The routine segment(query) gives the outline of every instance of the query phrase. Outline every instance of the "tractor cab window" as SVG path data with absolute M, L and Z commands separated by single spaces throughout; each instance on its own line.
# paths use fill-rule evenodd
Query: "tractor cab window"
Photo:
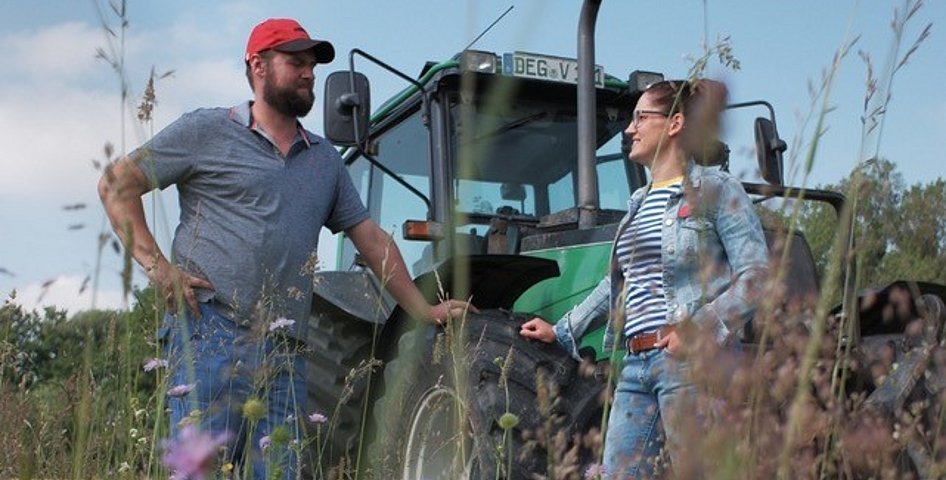
M 603 210 L 626 210 L 628 201 L 632 192 L 644 184 L 643 168 L 627 160 L 626 156 L 621 150 L 622 135 L 618 133 L 596 150 L 598 190 L 599 194 L 599 207 Z
M 400 241 L 403 221 L 410 219 L 427 219 L 428 209 L 425 202 L 392 177 L 383 172 L 359 155 L 349 165 L 349 171 L 363 201 L 371 212 L 371 216 L 382 229 L 393 235 L 406 262 L 410 265 L 422 256 L 425 243 Z M 376 137 L 374 158 L 420 192 L 429 192 L 429 159 L 427 151 L 427 131 L 421 121 L 420 114 L 415 111 L 405 119 Z M 346 240 L 342 250 L 341 267 L 345 268 L 353 264 L 355 250 L 350 241 Z

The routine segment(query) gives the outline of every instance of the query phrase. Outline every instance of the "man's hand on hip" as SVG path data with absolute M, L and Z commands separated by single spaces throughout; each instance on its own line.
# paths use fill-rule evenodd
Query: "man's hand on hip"
M 178 267 L 169 263 L 166 259 L 160 258 L 148 271 L 148 277 L 165 303 L 168 312 L 176 312 L 180 306 L 178 302 L 182 299 L 196 318 L 200 318 L 201 314 L 196 297 L 194 293 L 194 288 L 200 288 L 213 289 L 213 285 L 207 280 L 190 275 Z

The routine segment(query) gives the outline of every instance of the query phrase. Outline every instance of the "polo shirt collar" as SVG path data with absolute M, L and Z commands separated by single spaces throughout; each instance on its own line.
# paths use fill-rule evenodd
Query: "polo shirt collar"
M 255 129 L 255 121 L 253 118 L 251 109 L 252 101 L 247 101 L 231 107 L 229 114 L 230 120 L 247 128 Z M 318 139 L 310 136 L 298 120 L 296 121 L 297 133 L 305 143 L 307 148 L 314 143 L 318 143 Z

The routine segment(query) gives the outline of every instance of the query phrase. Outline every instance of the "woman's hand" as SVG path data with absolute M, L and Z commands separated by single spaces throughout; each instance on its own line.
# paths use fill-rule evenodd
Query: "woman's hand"
M 521 325 L 520 335 L 528 339 L 537 340 L 547 343 L 551 343 L 556 340 L 555 333 L 551 324 L 550 324 L 540 317 L 535 317 Z
M 683 351 L 683 345 L 677 331 L 674 330 L 659 339 L 654 345 L 657 348 L 665 348 L 670 355 L 675 355 Z

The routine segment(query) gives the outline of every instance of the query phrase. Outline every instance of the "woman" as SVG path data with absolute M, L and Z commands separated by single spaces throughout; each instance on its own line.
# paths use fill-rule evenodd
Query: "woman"
M 679 424 L 697 416 L 684 405 L 693 402 L 696 392 L 681 356 L 688 337 L 680 335 L 686 322 L 698 330 L 709 331 L 720 344 L 727 345 L 754 310 L 752 286 L 760 284 L 766 270 L 768 252 L 759 220 L 739 180 L 717 168 L 700 166 L 694 159 L 715 142 L 720 110 L 725 106 L 726 87 L 715 81 L 701 80 L 693 82 L 663 81 L 648 87 L 639 99 L 624 135 L 631 147 L 628 158 L 649 168 L 653 181 L 632 194 L 626 215 L 619 226 L 611 254 L 611 270 L 590 295 L 553 326 L 538 317 L 523 324 L 520 335 L 550 343 L 556 340 L 577 359 L 577 340 L 594 318 L 610 314 L 604 349 L 627 349 L 618 379 L 605 441 L 604 468 L 608 478 L 634 478 L 655 476 L 654 463 L 664 445 L 661 429 L 665 435 L 672 464 L 682 465 L 674 445 L 680 442 Z

